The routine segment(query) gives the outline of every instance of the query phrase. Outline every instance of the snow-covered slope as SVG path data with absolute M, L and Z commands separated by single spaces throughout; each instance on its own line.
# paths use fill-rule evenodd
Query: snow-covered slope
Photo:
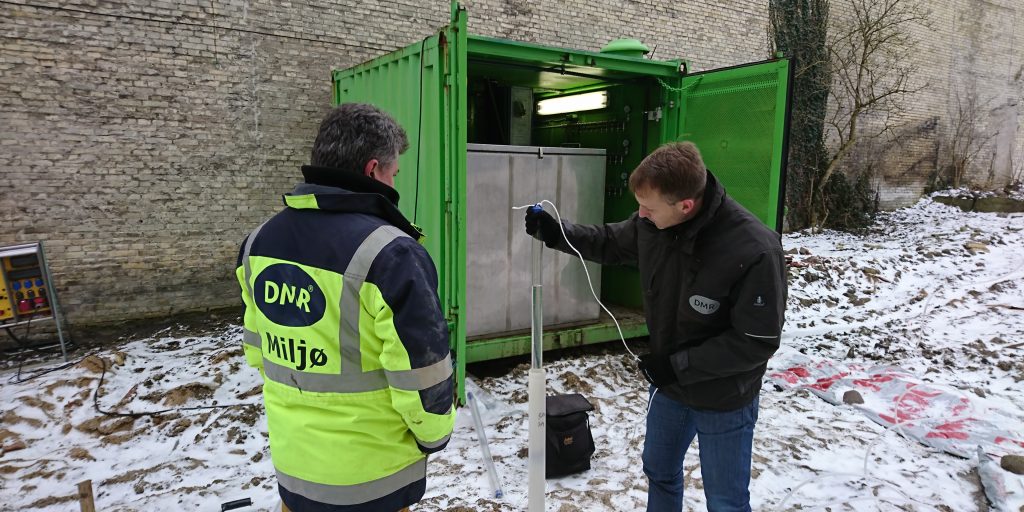
M 0 441 L 7 451 L 0 458 L 0 510 L 78 510 L 76 483 L 91 479 L 98 510 L 218 510 L 221 502 L 250 497 L 255 505 L 241 510 L 272 510 L 277 501 L 256 372 L 243 364 L 238 326 L 212 326 L 200 337 L 177 328 L 105 349 L 75 366 L 18 383 L 14 366 L 0 373 Z M 789 234 L 783 241 L 792 258 L 789 310 L 782 349 L 770 365 L 769 372 L 778 371 L 795 355 L 853 364 L 896 364 L 922 380 L 970 398 L 974 408 L 1022 440 L 1024 431 L 1024 217 L 966 213 L 924 199 L 916 206 L 880 216 L 877 225 L 862 236 L 831 232 Z M 802 389 L 782 389 L 766 378 L 756 436 L 751 495 L 754 510 L 987 510 L 976 462 L 931 449 L 883 428 L 850 405 L 833 406 Z M 590 472 L 548 481 L 548 511 L 643 510 L 647 485 L 640 464 L 647 390 L 628 353 L 618 343 L 547 356 L 550 392 L 580 392 L 596 405 L 590 421 L 598 446 Z M 506 497 L 492 499 L 468 409 L 462 409 L 449 448 L 431 458 L 427 497 L 414 510 L 526 510 L 526 367 L 523 363 L 500 377 L 478 378 L 491 449 Z M 697 445 L 686 459 L 686 510 L 704 510 Z M 93 394 L 105 365 L 107 369 L 98 402 L 102 410 L 123 412 L 217 405 L 226 408 L 191 410 L 137 418 L 100 415 L 94 407 Z

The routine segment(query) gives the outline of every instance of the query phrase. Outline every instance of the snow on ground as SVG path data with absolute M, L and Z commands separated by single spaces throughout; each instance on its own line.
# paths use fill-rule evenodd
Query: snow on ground
M 104 349 L 70 368 L 46 373 L 19 384 L 16 363 L 0 373 L 0 510 L 77 510 L 76 483 L 91 479 L 98 510 L 219 510 L 221 502 L 250 497 L 255 505 L 240 510 L 272 510 L 277 501 L 259 394 L 259 374 L 243 364 L 239 326 L 209 325 L 202 337 L 178 327 Z M 882 215 L 875 227 L 860 235 L 829 232 L 788 234 L 783 242 L 792 259 L 789 309 L 782 350 L 770 364 L 769 372 L 784 370 L 786 362 L 797 356 L 847 363 L 898 365 L 926 382 L 970 399 L 976 412 L 1021 440 L 1024 435 L 1024 216 L 966 213 L 925 199 L 913 207 Z M 858 510 L 971 511 L 987 509 L 974 458 L 966 459 L 928 448 L 880 426 L 852 406 L 833 406 L 802 389 L 783 389 L 766 378 L 756 434 L 751 495 L 754 510 Z M 630 356 L 618 342 L 605 345 L 547 355 L 549 392 L 580 392 L 596 406 L 590 421 L 598 447 L 589 472 L 547 481 L 547 510 L 643 510 L 647 485 L 640 462 L 647 391 Z M 468 408 L 461 409 L 450 447 L 431 459 L 427 496 L 414 510 L 525 510 L 527 500 L 526 363 L 498 375 L 477 378 L 490 447 L 506 496 L 492 498 Z M 697 444 L 687 454 L 685 510 L 704 510 Z M 134 418 L 99 414 L 92 399 L 102 374 L 99 408 L 122 413 L 191 407 L 226 406 Z M 21 380 L 56 363 L 22 370 Z M 643 341 L 631 341 L 634 351 L 643 351 Z

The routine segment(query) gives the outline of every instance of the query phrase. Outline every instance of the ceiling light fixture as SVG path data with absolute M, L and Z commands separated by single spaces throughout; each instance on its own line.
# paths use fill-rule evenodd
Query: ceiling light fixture
M 607 90 L 595 92 L 550 98 L 538 101 L 537 106 L 537 114 L 542 116 L 573 112 L 601 109 L 606 108 L 608 104 Z

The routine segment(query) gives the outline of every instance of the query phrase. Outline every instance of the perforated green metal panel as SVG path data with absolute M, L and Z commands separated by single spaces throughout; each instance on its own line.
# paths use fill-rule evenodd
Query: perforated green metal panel
M 730 195 L 773 229 L 780 229 L 784 180 L 785 142 L 788 101 L 789 60 L 777 60 L 767 62 L 694 74 L 684 78 L 679 129 L 675 139 L 692 141 L 698 146 L 707 166 L 722 182 Z

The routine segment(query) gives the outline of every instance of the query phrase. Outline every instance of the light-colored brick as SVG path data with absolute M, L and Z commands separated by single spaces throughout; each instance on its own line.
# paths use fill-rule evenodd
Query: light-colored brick
M 238 243 L 252 227 L 280 208 L 280 195 L 297 181 L 298 167 L 307 161 L 312 136 L 330 101 L 329 70 L 351 66 L 424 38 L 449 21 L 449 2 L 348 2 L 244 0 L 108 0 L 35 0 L 31 6 L 10 1 L 0 7 L 0 244 L 44 240 L 66 316 L 72 327 L 238 304 L 233 272 Z M 914 102 L 900 125 L 911 135 L 900 148 L 887 147 L 881 175 L 883 203 L 893 207 L 918 198 L 943 148 L 954 84 L 982 92 L 993 101 L 985 128 L 1000 133 L 1000 150 L 987 151 L 971 178 L 986 178 L 990 162 L 1024 161 L 1024 137 L 1020 132 L 1024 65 L 1017 27 L 1024 25 L 1024 8 L 1016 0 L 947 0 L 931 3 L 935 28 L 916 33 L 923 45 L 915 55 L 930 86 Z M 761 60 L 767 56 L 767 2 L 583 1 L 477 0 L 466 2 L 471 33 L 593 51 L 617 37 L 636 37 L 657 50 L 656 59 L 684 58 L 697 71 Z

